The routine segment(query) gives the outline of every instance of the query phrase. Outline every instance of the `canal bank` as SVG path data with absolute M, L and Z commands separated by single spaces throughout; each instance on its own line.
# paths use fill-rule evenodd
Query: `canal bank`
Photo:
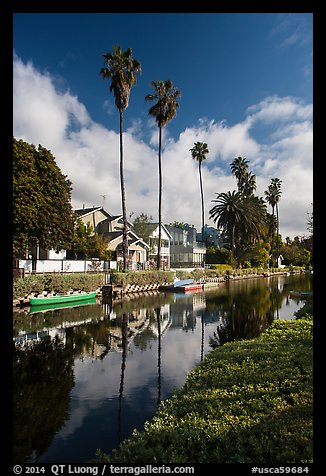
M 228 281 L 282 275 L 290 273 L 294 274 L 304 272 L 301 268 L 293 270 L 274 268 L 269 270 L 259 269 L 230 269 L 221 271 L 209 269 L 195 269 L 191 271 L 180 270 L 158 271 L 144 271 L 121 273 L 115 272 L 111 274 L 101 273 L 78 273 L 29 275 L 23 278 L 15 278 L 13 284 L 13 306 L 20 306 L 29 305 L 31 298 L 35 298 L 80 292 L 89 292 L 96 291 L 98 297 L 107 296 L 120 299 L 126 294 L 158 290 L 160 286 L 172 284 L 175 278 L 180 279 L 192 278 L 196 283 L 200 283 L 207 287 Z

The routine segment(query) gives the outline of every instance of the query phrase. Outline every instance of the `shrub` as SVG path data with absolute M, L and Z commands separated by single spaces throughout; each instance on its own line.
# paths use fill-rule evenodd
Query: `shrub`
M 131 284 L 142 286 L 155 283 L 155 284 L 159 284 L 172 283 L 174 279 L 174 272 L 170 271 L 164 271 L 155 270 L 151 271 L 144 271 L 120 273 L 113 273 L 111 276 L 112 284 L 121 285 L 124 287 Z
M 210 269 L 212 269 L 220 271 L 232 270 L 232 266 L 228 264 L 212 264 L 210 267 Z

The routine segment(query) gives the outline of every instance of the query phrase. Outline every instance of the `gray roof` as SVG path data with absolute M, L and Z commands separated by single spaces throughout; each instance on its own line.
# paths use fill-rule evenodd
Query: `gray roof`
M 101 207 L 93 207 L 89 208 L 75 209 L 75 213 L 76 212 L 78 216 L 82 216 L 97 210 L 103 208 Z

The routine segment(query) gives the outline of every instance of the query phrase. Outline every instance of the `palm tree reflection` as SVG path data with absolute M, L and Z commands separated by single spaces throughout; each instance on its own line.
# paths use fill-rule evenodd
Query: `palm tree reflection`
M 159 406 L 161 402 L 161 315 L 160 308 L 156 308 L 155 310 L 157 322 L 158 338 L 158 358 L 157 362 L 158 368 L 158 391 L 157 402 L 157 406 Z
M 122 416 L 122 402 L 123 398 L 124 382 L 126 362 L 127 353 L 128 339 L 128 314 L 123 313 L 122 318 L 121 328 L 122 332 L 122 351 L 121 370 L 120 383 L 119 392 L 118 415 L 118 444 L 120 444 L 121 440 Z

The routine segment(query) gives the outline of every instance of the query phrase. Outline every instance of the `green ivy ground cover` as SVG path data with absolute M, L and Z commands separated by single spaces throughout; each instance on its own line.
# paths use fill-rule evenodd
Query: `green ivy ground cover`
M 312 463 L 312 319 L 308 317 L 289 321 L 277 321 L 257 339 L 232 342 L 214 350 L 190 373 L 183 388 L 175 392 L 171 398 L 163 403 L 153 419 L 145 423 L 143 431 L 137 431 L 110 455 L 97 451 L 97 462 L 128 463 L 212 463 L 234 462 L 275 464 L 280 463 Z

